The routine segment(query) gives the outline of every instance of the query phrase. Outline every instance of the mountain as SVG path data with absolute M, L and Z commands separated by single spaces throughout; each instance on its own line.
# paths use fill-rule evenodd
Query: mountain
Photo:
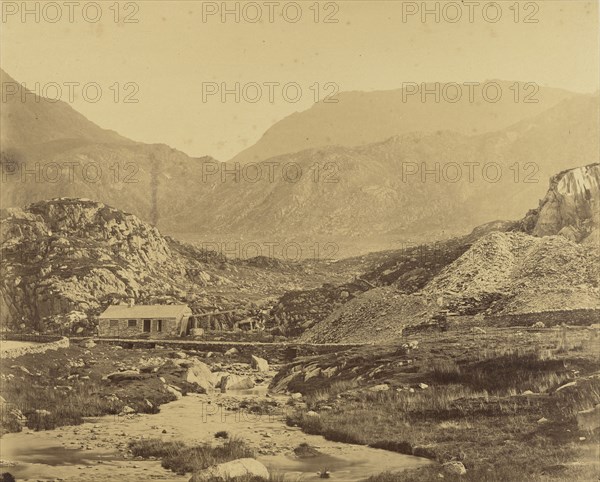
M 558 171 L 599 160 L 598 126 L 599 98 L 577 96 L 560 102 L 549 110 L 499 131 L 473 136 L 450 131 L 417 132 L 391 137 L 385 141 L 356 147 L 329 146 L 275 157 L 246 169 L 248 176 L 261 172 L 262 178 L 251 182 L 243 178 L 244 169 L 239 169 L 241 181 L 235 182 L 230 178 L 215 188 L 219 198 L 229 201 L 215 206 L 207 197 L 208 205 L 192 205 L 184 216 L 194 230 L 206 229 L 213 233 L 315 239 L 378 239 L 385 235 L 421 240 L 444 233 L 445 237 L 467 232 L 474 226 L 490 220 L 516 218 L 522 215 L 522 206 L 535 204 L 544 194 L 544 181 Z M 274 173 L 272 179 L 267 176 L 271 167 Z
M 424 241 L 462 234 L 491 219 L 519 218 L 522 205 L 534 205 L 544 194 L 543 180 L 559 171 L 599 160 L 598 125 L 599 102 L 596 96 L 572 95 L 560 90 L 540 89 L 538 104 L 521 104 L 503 100 L 492 109 L 488 103 L 457 104 L 454 111 L 443 105 L 408 102 L 418 122 L 410 122 L 406 132 L 374 143 L 349 147 L 331 145 L 277 156 L 255 165 L 237 166 L 219 162 L 209 157 L 193 158 L 166 145 L 136 143 L 92 124 L 63 102 L 50 102 L 27 94 L 24 102 L 11 101 L 2 125 L 3 134 L 9 141 L 0 154 L 2 173 L 1 206 L 22 206 L 59 197 L 88 198 L 116 206 L 154 224 L 166 233 L 186 233 L 210 242 L 245 240 L 331 244 L 341 247 L 337 255 L 344 256 L 343 244 L 360 245 L 360 253 L 379 249 L 396 240 Z M 368 121 L 368 130 L 384 121 L 381 133 L 396 132 L 396 124 L 385 115 Z M 379 93 L 393 115 L 406 110 L 396 110 L 386 93 Z M 381 106 L 384 101 L 373 102 L 358 94 L 365 109 L 370 105 Z M 433 130 L 443 126 L 441 119 L 454 130 Z M 487 130 L 518 120 L 496 131 Z M 464 107 L 466 113 L 448 119 Z
M 383 341 L 401 336 L 403 328 L 432 320 L 442 309 L 464 316 L 490 316 L 559 310 L 600 309 L 599 295 L 600 257 L 596 244 L 589 242 L 589 233 L 597 232 L 600 164 L 594 164 L 562 172 L 552 178 L 548 192 L 538 209 L 530 211 L 522 220 L 511 222 L 494 222 L 477 228 L 469 235 L 437 243 L 391 252 L 382 264 L 357 277 L 352 283 L 284 294 L 273 311 L 273 320 L 286 331 L 296 334 L 302 333 L 301 340 L 310 342 L 353 341 L 361 340 Z
M 63 101 L 56 102 L 37 95 L 25 88 L 0 68 L 0 79 L 2 90 L 2 109 L 0 115 L 2 128 L 0 132 L 0 142 L 4 149 L 15 147 L 26 147 L 33 143 L 40 144 L 58 140 L 73 139 L 85 140 L 97 143 L 120 143 L 129 144 L 133 142 L 112 131 L 103 129 L 87 119 Z
M 472 86 L 472 92 L 467 84 L 443 83 L 412 84 L 402 89 L 368 92 L 355 91 L 338 93 L 334 98 L 319 102 L 306 111 L 295 113 L 272 125 L 258 142 L 236 155 L 231 161 L 243 164 L 262 161 L 280 155 L 308 149 L 334 145 L 353 147 L 383 141 L 390 137 L 417 131 L 433 132 L 450 130 L 466 135 L 476 135 L 504 129 L 528 117 L 533 117 L 567 99 L 577 95 L 561 89 L 538 87 L 532 84 L 494 80 Z M 437 92 L 438 97 L 424 92 Z
M 209 193 L 211 188 L 210 184 L 201 182 L 204 165 L 217 163 L 209 157 L 193 158 L 164 144 L 145 144 L 132 141 L 112 131 L 103 129 L 88 120 L 65 102 L 46 99 L 28 91 L 1 70 L 3 95 L 7 94 L 2 106 L 0 166 L 2 170 L 2 189 L 0 193 L 1 207 L 23 206 L 44 200 L 63 197 L 88 198 L 115 205 L 159 226 L 165 219 L 176 215 L 192 202 Z M 15 90 L 15 95 L 8 95 L 8 89 Z

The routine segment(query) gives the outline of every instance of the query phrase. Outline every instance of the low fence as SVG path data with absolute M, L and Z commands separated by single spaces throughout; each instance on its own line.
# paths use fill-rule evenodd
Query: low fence
M 0 359 L 10 359 L 19 357 L 25 355 L 43 353 L 49 350 L 56 350 L 62 348 L 68 348 L 70 343 L 68 338 L 54 335 L 30 335 L 10 333 L 0 333 Z M 12 341 L 27 343 L 28 345 L 10 346 L 10 343 L 3 343 Z

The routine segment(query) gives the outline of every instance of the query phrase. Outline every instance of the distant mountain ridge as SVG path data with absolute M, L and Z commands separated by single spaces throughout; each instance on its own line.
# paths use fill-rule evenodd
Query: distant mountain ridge
M 433 132 L 451 130 L 464 135 L 477 135 L 501 130 L 526 118 L 535 116 L 569 98 L 580 96 L 564 90 L 538 86 L 532 83 L 495 80 L 489 80 L 470 86 L 465 83 L 409 83 L 403 88 L 391 90 L 366 92 L 360 91 L 341 92 L 332 99 L 316 103 L 308 110 L 294 113 L 271 126 L 257 142 L 232 158 L 231 162 L 247 163 L 264 161 L 269 158 L 308 149 L 333 145 L 347 147 L 354 147 L 383 141 L 390 137 L 416 131 Z
M 33 143 L 38 144 L 71 139 L 76 139 L 99 143 L 124 143 L 129 144 L 133 142 L 113 131 L 101 128 L 72 108 L 68 103 L 46 99 L 37 95 L 24 87 L 0 68 L 0 83 L 2 91 L 2 107 L 0 118 L 2 128 L 0 132 L 0 142 L 4 149 L 29 146 Z
M 209 157 L 193 158 L 166 145 L 137 143 L 94 125 L 64 103 L 32 102 L 30 95 L 25 103 L 11 101 L 8 110 L 3 109 L 2 135 L 9 141 L 3 145 L 0 161 L 3 173 L 0 201 L 1 206 L 25 206 L 33 202 L 62 197 L 84 197 L 114 205 L 158 226 L 165 233 L 194 233 L 226 239 L 247 239 L 319 242 L 358 239 L 366 241 L 386 235 L 415 241 L 463 233 L 488 220 L 520 217 L 523 205 L 533 205 L 543 196 L 545 179 L 559 171 L 599 160 L 598 98 L 552 89 L 539 89 L 552 107 L 525 119 L 523 113 L 541 110 L 543 103 L 524 106 L 509 104 L 500 109 L 496 120 L 489 105 L 467 105 L 469 119 L 456 118 L 453 124 L 447 106 L 442 106 L 444 123 L 463 131 L 483 111 L 479 132 L 514 119 L 518 121 L 502 129 L 475 135 L 448 130 L 433 130 L 439 120 L 425 104 L 410 104 L 422 121 L 406 124 L 413 130 L 420 126 L 422 131 L 397 134 L 398 123 L 387 123 L 380 133 L 394 132 L 382 141 L 352 147 L 330 145 L 277 156 L 258 165 L 263 179 L 250 179 L 239 172 L 237 181 L 230 175 L 221 176 L 225 169 L 233 168 Z M 82 168 L 93 174 L 101 169 L 98 179 L 84 178 Z M 357 94 L 366 109 L 371 104 L 369 95 Z M 293 168 L 284 176 L 285 165 L 301 169 L 296 180 Z M 487 180 L 497 168 L 501 169 L 500 179 Z M 69 162 L 77 166 L 74 178 L 69 177 Z M 274 178 L 268 178 L 269 165 L 277 165 Z M 475 181 L 469 181 L 469 164 L 474 167 Z M 34 174 L 18 175 L 37 166 L 41 166 Z M 388 113 L 391 117 L 407 113 L 403 109 Z M 457 180 L 452 178 L 456 164 L 461 170 Z M 380 125 L 384 116 L 366 124 Z M 62 167 L 58 175 L 51 170 L 56 164 Z M 422 120 L 431 116 L 430 127 Z M 431 168 L 439 172 L 422 175 Z M 47 179 L 56 174 L 58 181 Z

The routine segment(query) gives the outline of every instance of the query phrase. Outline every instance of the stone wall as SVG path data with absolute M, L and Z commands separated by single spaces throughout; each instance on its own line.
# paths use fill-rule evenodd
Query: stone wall
M 484 318 L 486 323 L 495 326 L 531 326 L 538 322 L 543 322 L 547 327 L 559 325 L 563 323 L 570 325 L 587 326 L 593 324 L 600 323 L 600 310 L 596 309 L 580 309 L 576 310 L 562 310 L 532 313 L 498 315 Z
M 285 362 L 292 360 L 298 357 L 311 356 L 335 352 L 340 352 L 360 346 L 360 344 L 316 344 L 282 343 L 246 342 L 206 341 L 187 340 L 183 338 L 175 340 L 142 340 L 138 339 L 134 340 L 103 338 L 94 338 L 95 343 L 104 343 L 117 345 L 127 348 L 139 348 L 150 349 L 160 347 L 166 347 L 177 350 L 192 350 L 200 352 L 205 352 L 223 353 L 232 348 L 236 348 L 242 356 L 256 355 L 265 358 L 270 361 Z M 75 341 L 84 338 L 71 338 Z
M 19 335 L 3 334 L 0 338 L 0 340 L 10 341 L 17 341 L 32 344 L 11 348 L 3 347 L 2 341 L 0 341 L 0 359 L 10 359 L 30 354 L 36 354 L 45 352 L 49 350 L 56 350 L 62 348 L 68 348 L 70 343 L 68 338 L 62 337 L 38 335 L 30 337 Z

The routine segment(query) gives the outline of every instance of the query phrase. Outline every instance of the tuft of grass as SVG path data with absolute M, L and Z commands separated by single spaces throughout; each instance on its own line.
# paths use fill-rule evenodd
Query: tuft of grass
M 219 439 L 228 439 L 229 437 L 229 433 L 226 431 L 217 431 L 214 435 L 215 438 Z
M 214 446 L 206 444 L 195 446 L 189 446 L 179 441 L 164 441 L 160 439 L 154 438 L 150 439 L 143 439 L 131 442 L 129 446 L 133 456 L 146 458 L 153 457 L 160 458 L 163 467 L 180 475 L 205 469 L 213 465 L 241 458 L 251 458 L 255 457 L 255 452 L 247 446 L 244 441 L 234 438 L 225 441 L 223 445 Z
M 294 448 L 294 452 L 297 457 L 302 458 L 309 458 L 318 456 L 320 453 L 318 450 L 309 444 L 304 442 Z
M 308 406 L 312 407 L 316 405 L 320 402 L 326 401 L 340 394 L 357 387 L 359 383 L 355 380 L 339 380 L 322 387 L 316 390 L 306 393 L 305 400 Z

